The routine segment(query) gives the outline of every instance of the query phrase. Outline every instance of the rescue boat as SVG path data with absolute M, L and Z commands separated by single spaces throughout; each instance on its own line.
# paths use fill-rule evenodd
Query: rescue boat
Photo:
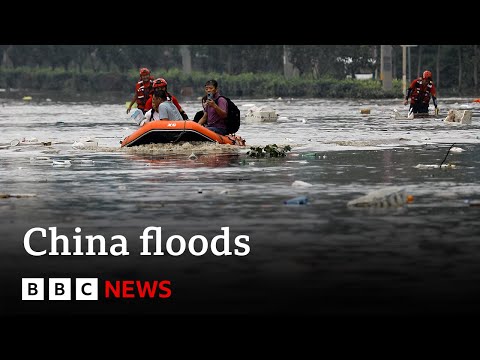
M 149 144 L 174 143 L 187 141 L 190 142 L 216 142 L 220 144 L 241 145 L 245 145 L 245 141 L 240 136 L 226 135 L 221 135 L 212 131 L 192 120 L 181 120 L 179 121 L 152 121 L 144 125 L 125 138 L 121 142 L 121 147 L 128 147 Z

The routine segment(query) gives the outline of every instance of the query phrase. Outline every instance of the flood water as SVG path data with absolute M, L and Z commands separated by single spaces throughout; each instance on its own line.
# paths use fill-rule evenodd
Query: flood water
M 28 102 L 0 98 L 0 225 L 1 315 L 48 314 L 274 314 L 307 315 L 480 313 L 480 208 L 475 202 L 480 200 L 480 105 L 463 98 L 441 99 L 438 104 L 445 116 L 448 109 L 468 109 L 473 111 L 472 125 L 444 123 L 441 119 L 394 120 L 393 109 L 406 112 L 401 100 L 233 99 L 244 112 L 250 105 L 271 105 L 280 115 L 275 123 L 243 122 L 238 134 L 246 140 L 246 148 L 212 144 L 175 144 L 120 148 L 120 141 L 137 128 L 125 112 L 124 98 L 113 104 L 98 101 L 66 102 L 37 99 Z M 22 278 L 98 278 L 99 301 L 22 301 Z M 171 297 L 106 299 L 104 295 L 106 280 L 171 280 Z M 413 202 L 400 206 L 351 208 L 346 203 L 370 192 L 396 186 L 413 196 Z M 189 247 L 189 238 L 201 234 L 212 248 L 216 236 L 221 235 L 219 250 L 227 243 L 233 254 L 217 257 L 209 246 L 204 254 L 195 256 Z M 68 239 L 73 254 L 76 245 L 73 236 L 81 237 L 79 255 L 50 255 L 50 227 Z M 292 147 L 284 158 L 255 158 L 248 155 L 250 148 L 270 144 Z M 162 255 L 153 255 L 155 240 L 149 240 L 151 255 L 142 255 L 142 234 L 147 227 L 161 227 Z M 99 248 L 87 256 L 87 235 L 102 235 L 106 240 L 106 255 L 99 255 Z M 35 251 L 46 250 L 46 255 L 34 256 L 26 252 L 24 237 L 33 228 L 44 228 L 48 235 L 33 234 L 31 244 Z M 115 235 L 123 235 L 129 255 L 115 256 L 109 252 Z M 200 108 L 198 99 L 180 102 L 191 118 Z M 237 255 L 233 250 L 242 250 L 234 240 L 241 235 L 248 240 L 249 254 Z M 288 205 L 283 202 L 301 195 L 307 199 L 306 204 Z M 186 250 L 180 252 L 178 236 L 186 239 Z M 369 109 L 371 114 L 361 114 L 361 109 Z M 173 255 L 166 251 L 170 243 Z

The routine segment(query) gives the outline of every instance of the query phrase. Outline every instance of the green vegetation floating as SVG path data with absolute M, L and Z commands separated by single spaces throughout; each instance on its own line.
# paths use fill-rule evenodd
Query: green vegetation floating
M 285 157 L 287 153 L 287 152 L 291 151 L 291 147 L 288 145 L 281 147 L 275 144 L 270 144 L 263 147 L 250 147 L 250 149 L 247 153 L 250 157 L 263 158 L 281 157 Z

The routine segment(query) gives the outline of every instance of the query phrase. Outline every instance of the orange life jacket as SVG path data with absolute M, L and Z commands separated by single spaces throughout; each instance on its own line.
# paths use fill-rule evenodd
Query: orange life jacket
M 146 84 L 141 80 L 136 84 L 137 104 L 137 108 L 141 109 L 143 110 L 148 99 L 150 95 L 153 91 L 153 80 L 149 80 Z
M 433 93 L 435 97 L 435 89 L 432 80 L 424 80 L 421 76 L 415 82 L 411 94 L 411 104 L 421 103 L 425 104 L 429 104 L 430 99 Z

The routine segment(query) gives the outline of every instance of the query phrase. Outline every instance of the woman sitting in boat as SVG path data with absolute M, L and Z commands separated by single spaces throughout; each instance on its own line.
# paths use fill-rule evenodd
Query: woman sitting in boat
M 227 135 L 227 129 L 226 122 L 228 106 L 227 100 L 223 97 L 220 97 L 220 94 L 218 90 L 218 82 L 212 79 L 205 83 L 205 88 L 206 96 L 202 100 L 202 105 L 204 109 L 204 113 L 198 122 L 201 125 L 203 125 L 207 128 L 221 135 Z
M 159 89 L 155 89 L 153 93 L 152 100 L 152 109 L 145 114 L 145 118 L 140 125 L 141 126 L 148 122 L 158 120 L 174 120 L 176 121 L 183 120 L 182 116 L 175 105 L 170 101 L 169 102 L 166 91 Z

